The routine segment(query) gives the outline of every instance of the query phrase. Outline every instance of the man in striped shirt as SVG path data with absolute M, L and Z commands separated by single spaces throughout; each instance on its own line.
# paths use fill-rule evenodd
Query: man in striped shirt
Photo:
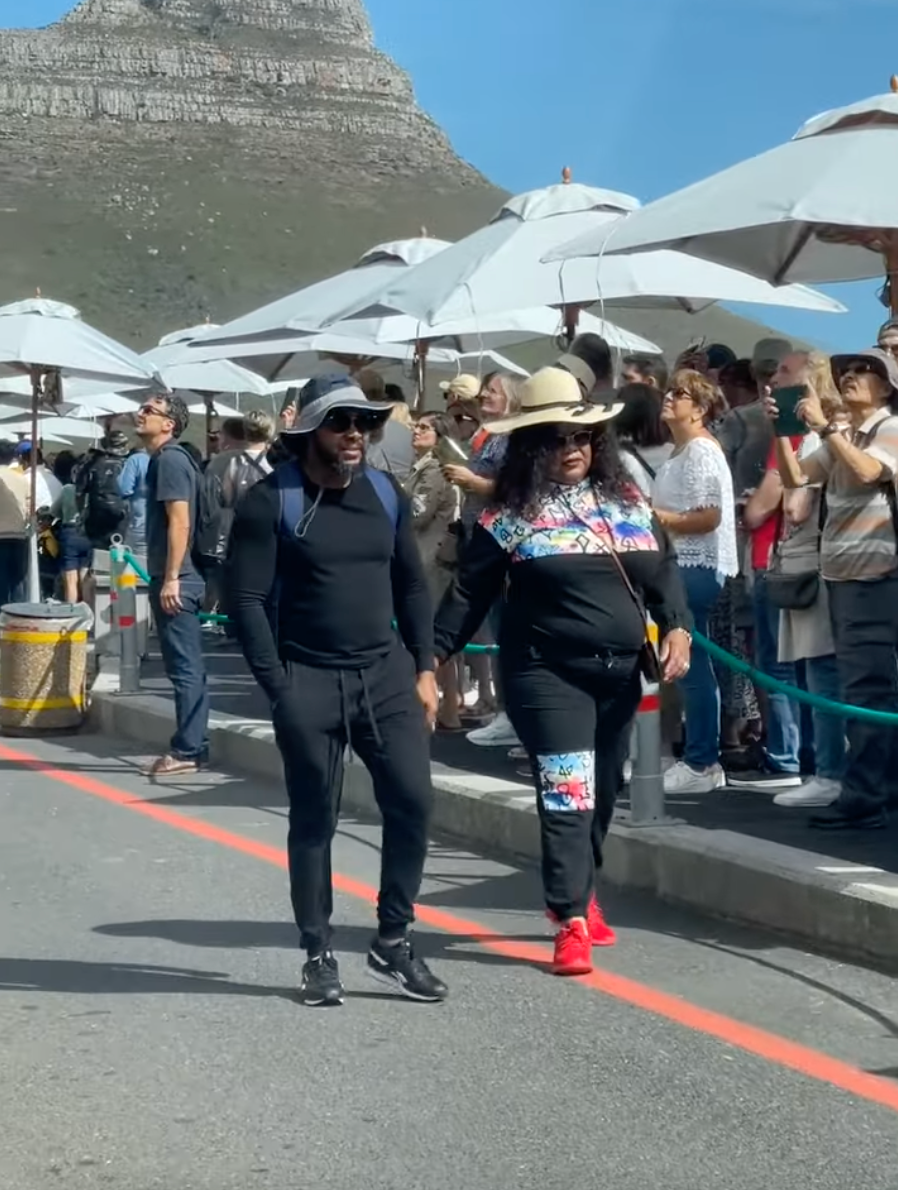
M 847 435 L 825 417 L 817 395 L 811 391 L 798 407 L 799 416 L 824 439 L 821 448 L 799 463 L 787 438 L 777 437 L 777 457 L 784 485 L 793 488 L 808 483 L 825 484 L 826 513 L 821 544 L 821 572 L 827 584 L 843 700 L 850 705 L 889 712 L 898 712 L 898 512 L 895 507 L 898 460 L 898 362 L 889 353 L 877 348 L 832 358 L 832 368 L 851 424 Z M 893 728 L 849 719 L 849 758 L 840 796 L 832 806 L 811 817 L 811 825 L 824 829 L 873 829 L 887 825 L 886 805 L 898 790 L 898 738 Z

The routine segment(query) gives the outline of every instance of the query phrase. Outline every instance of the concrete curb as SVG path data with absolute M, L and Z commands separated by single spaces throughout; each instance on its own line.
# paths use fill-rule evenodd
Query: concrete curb
M 893 968 L 898 966 L 898 876 L 728 831 L 709 831 L 683 824 L 633 828 L 622 815 L 613 825 L 607 842 L 605 878 L 617 885 L 641 890 L 708 914 L 787 934 L 797 942 Z M 456 837 L 470 846 L 534 860 L 539 860 L 538 822 L 533 794 L 528 787 L 434 765 L 435 804 L 434 831 Z M 93 692 L 91 719 L 104 733 L 132 739 L 159 751 L 166 749 L 173 729 L 173 704 L 162 696 L 113 694 L 111 674 Z M 211 761 L 216 766 L 279 781 L 283 772 L 270 723 L 214 712 L 210 721 Z M 377 814 L 367 770 L 356 762 L 347 766 L 343 803 L 352 810 Z

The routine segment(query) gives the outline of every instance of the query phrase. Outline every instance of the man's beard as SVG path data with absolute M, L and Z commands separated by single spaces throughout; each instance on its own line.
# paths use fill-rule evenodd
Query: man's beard
M 337 483 L 347 486 L 365 465 L 365 456 L 366 442 L 362 444 L 362 457 L 358 463 L 347 463 L 336 453 L 331 453 L 323 449 L 320 441 L 315 434 L 309 436 L 308 447 L 304 445 L 300 436 L 286 436 L 284 440 L 290 448 L 296 447 L 290 452 L 298 454 L 307 452 L 321 468 L 329 472 Z

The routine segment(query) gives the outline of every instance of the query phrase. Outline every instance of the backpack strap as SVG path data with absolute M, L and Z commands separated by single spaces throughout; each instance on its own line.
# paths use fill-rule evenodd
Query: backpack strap
M 297 463 L 292 460 L 278 466 L 274 473 L 279 495 L 279 505 L 280 509 L 279 520 L 281 536 L 288 539 L 292 538 L 303 517 L 305 508 L 305 496 L 302 473 Z
M 278 490 L 280 511 L 279 518 L 281 537 L 292 538 L 305 513 L 305 493 L 303 483 L 303 475 L 296 461 L 292 460 L 275 468 L 275 477 Z M 394 483 L 387 474 L 374 468 L 364 467 L 364 474 L 372 486 L 392 526 L 394 538 L 398 531 L 400 505 L 398 492 Z
M 365 467 L 364 472 L 374 489 L 392 525 L 394 537 L 398 531 L 399 515 L 399 497 L 395 484 L 387 473 L 378 469 Z

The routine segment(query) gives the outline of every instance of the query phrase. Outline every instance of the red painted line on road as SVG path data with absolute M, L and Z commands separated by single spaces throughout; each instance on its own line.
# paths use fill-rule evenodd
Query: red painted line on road
M 701 1007 L 663 991 L 616 974 L 599 970 L 575 981 L 604 994 L 766 1060 L 898 1112 L 898 1085 L 786 1038 Z M 258 842 L 169 808 L 150 803 L 89 776 L 57 768 L 33 756 L 0 744 L 0 757 L 38 772 L 50 779 L 145 816 L 167 826 L 281 868 L 286 868 L 286 855 L 283 849 Z M 418 920 L 439 930 L 475 941 L 491 952 L 515 962 L 546 966 L 551 958 L 550 947 L 509 938 L 484 925 L 429 906 L 417 906 Z M 334 872 L 334 889 L 374 905 L 378 891 L 364 883 Z

